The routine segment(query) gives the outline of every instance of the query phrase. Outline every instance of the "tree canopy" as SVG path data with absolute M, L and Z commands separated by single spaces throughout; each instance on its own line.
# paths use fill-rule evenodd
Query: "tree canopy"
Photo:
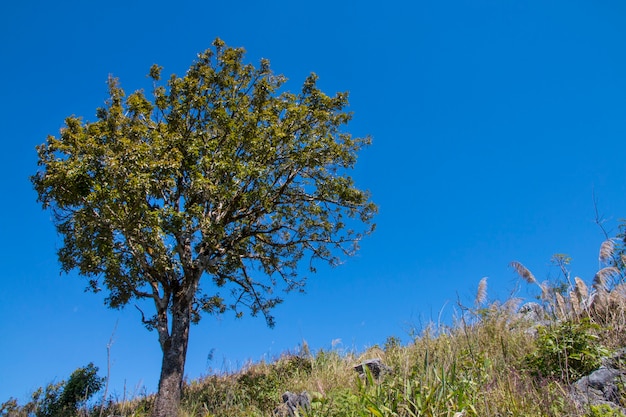
M 244 62 L 244 49 L 228 47 L 218 38 L 211 48 L 200 54 L 183 77 L 173 75 L 162 83 L 160 66 L 154 65 L 148 72 L 154 87 L 150 98 L 142 90 L 126 95 L 118 80 L 111 77 L 108 82 L 109 99 L 96 112 L 96 121 L 87 122 L 76 116 L 68 117 L 58 137 L 50 136 L 38 149 L 40 170 L 31 178 L 41 203 L 54 213 L 54 223 L 63 240 L 58 255 L 63 271 L 75 270 L 89 279 L 89 288 L 95 292 L 107 289 L 106 304 L 117 309 L 136 299 L 154 300 L 156 314 L 142 319 L 150 328 L 157 328 L 164 356 L 173 341 L 178 315 L 196 323 L 204 313 L 222 313 L 232 309 L 238 316 L 248 309 L 252 315 L 263 314 L 270 325 L 274 324 L 270 309 L 283 300 L 276 289 L 292 290 L 304 288 L 299 261 L 306 259 L 312 272 L 318 259 L 335 265 L 342 256 L 353 254 L 360 239 L 373 230 L 372 219 L 376 209 L 367 192 L 358 189 L 348 174 L 356 162 L 358 151 L 370 143 L 369 137 L 354 138 L 342 128 L 352 118 L 347 108 L 347 92 L 328 96 L 318 88 L 316 74 L 309 75 L 298 94 L 285 90 L 286 77 L 272 73 L 268 60 L 261 60 L 258 68 Z

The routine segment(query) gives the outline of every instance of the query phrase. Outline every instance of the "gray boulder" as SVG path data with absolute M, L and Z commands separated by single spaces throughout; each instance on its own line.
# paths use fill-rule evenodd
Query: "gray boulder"
M 308 393 L 305 391 L 299 394 L 288 391 L 282 394 L 282 399 L 283 403 L 273 411 L 275 416 L 284 417 L 296 417 L 300 415 L 298 409 L 309 410 L 311 403 L 311 399 Z
M 354 367 L 355 371 L 359 373 L 359 376 L 364 377 L 366 372 L 365 369 L 368 368 L 373 377 L 377 379 L 383 375 L 392 373 L 392 369 L 384 364 L 380 359 L 369 359 L 355 366 Z
M 544 309 L 540 304 L 533 302 L 529 302 L 522 305 L 517 312 L 516 319 L 514 322 L 514 326 L 519 328 L 521 325 L 521 328 L 525 329 L 525 333 L 532 337 L 537 336 L 538 330 L 539 327 L 549 325 L 550 321 L 547 317 Z
M 545 310 L 538 303 L 534 302 L 527 302 L 520 307 L 518 311 L 519 318 L 530 322 L 536 324 L 543 324 L 545 321 Z
M 623 388 L 626 383 L 626 374 L 620 364 L 626 354 L 626 350 L 622 349 L 610 357 L 603 360 L 603 365 L 597 370 L 575 382 L 572 387 L 572 396 L 577 403 L 583 406 L 590 405 L 607 405 L 626 414 L 626 408 L 621 406 L 621 399 L 624 394 Z

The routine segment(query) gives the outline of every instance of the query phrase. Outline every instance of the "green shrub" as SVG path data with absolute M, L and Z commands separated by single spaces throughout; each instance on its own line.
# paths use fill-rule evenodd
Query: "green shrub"
M 71 375 L 67 382 L 50 383 L 44 388 L 37 389 L 32 395 L 31 401 L 21 408 L 15 399 L 11 399 L 0 406 L 0 416 L 20 417 L 24 416 L 49 417 L 71 417 L 76 416 L 79 408 L 83 405 L 97 392 L 101 389 L 104 379 L 97 375 L 98 368 L 91 363 L 85 367 L 76 369 Z
M 552 378 L 568 383 L 590 373 L 600 366 L 602 357 L 608 355 L 608 351 L 600 342 L 596 333 L 599 329 L 598 325 L 586 319 L 578 321 L 566 321 L 539 328 L 534 350 L 526 356 L 526 363 L 533 376 Z
M 239 388 L 243 394 L 248 403 L 253 404 L 261 410 L 270 410 L 276 405 L 281 393 L 279 381 L 275 374 L 262 369 L 251 369 L 241 375 L 237 380 Z

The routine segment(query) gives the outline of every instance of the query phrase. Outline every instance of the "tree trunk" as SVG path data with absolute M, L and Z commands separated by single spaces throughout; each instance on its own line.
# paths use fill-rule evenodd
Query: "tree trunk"
M 175 417 L 179 415 L 179 409 L 182 392 L 182 388 L 187 350 L 190 325 L 190 313 L 191 309 L 189 303 L 182 302 L 175 300 L 172 306 L 172 326 L 170 336 L 160 338 L 163 355 L 161 372 L 158 390 L 152 415 L 154 417 Z

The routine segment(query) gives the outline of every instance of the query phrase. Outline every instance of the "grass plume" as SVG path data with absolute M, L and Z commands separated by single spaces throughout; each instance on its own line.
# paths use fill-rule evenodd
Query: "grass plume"
M 599 252 L 599 256 L 598 258 L 601 263 L 607 264 L 611 262 L 613 258 L 615 250 L 615 240 L 611 238 L 607 239 L 601 244 Z
M 511 261 L 510 265 L 516 272 L 520 277 L 524 279 L 527 283 L 532 284 L 538 284 L 537 280 L 536 279 L 529 269 L 524 266 L 523 264 L 517 261 Z
M 480 281 L 478 286 L 477 289 L 475 300 L 475 305 L 479 306 L 485 303 L 487 298 L 487 277 L 483 277 Z

